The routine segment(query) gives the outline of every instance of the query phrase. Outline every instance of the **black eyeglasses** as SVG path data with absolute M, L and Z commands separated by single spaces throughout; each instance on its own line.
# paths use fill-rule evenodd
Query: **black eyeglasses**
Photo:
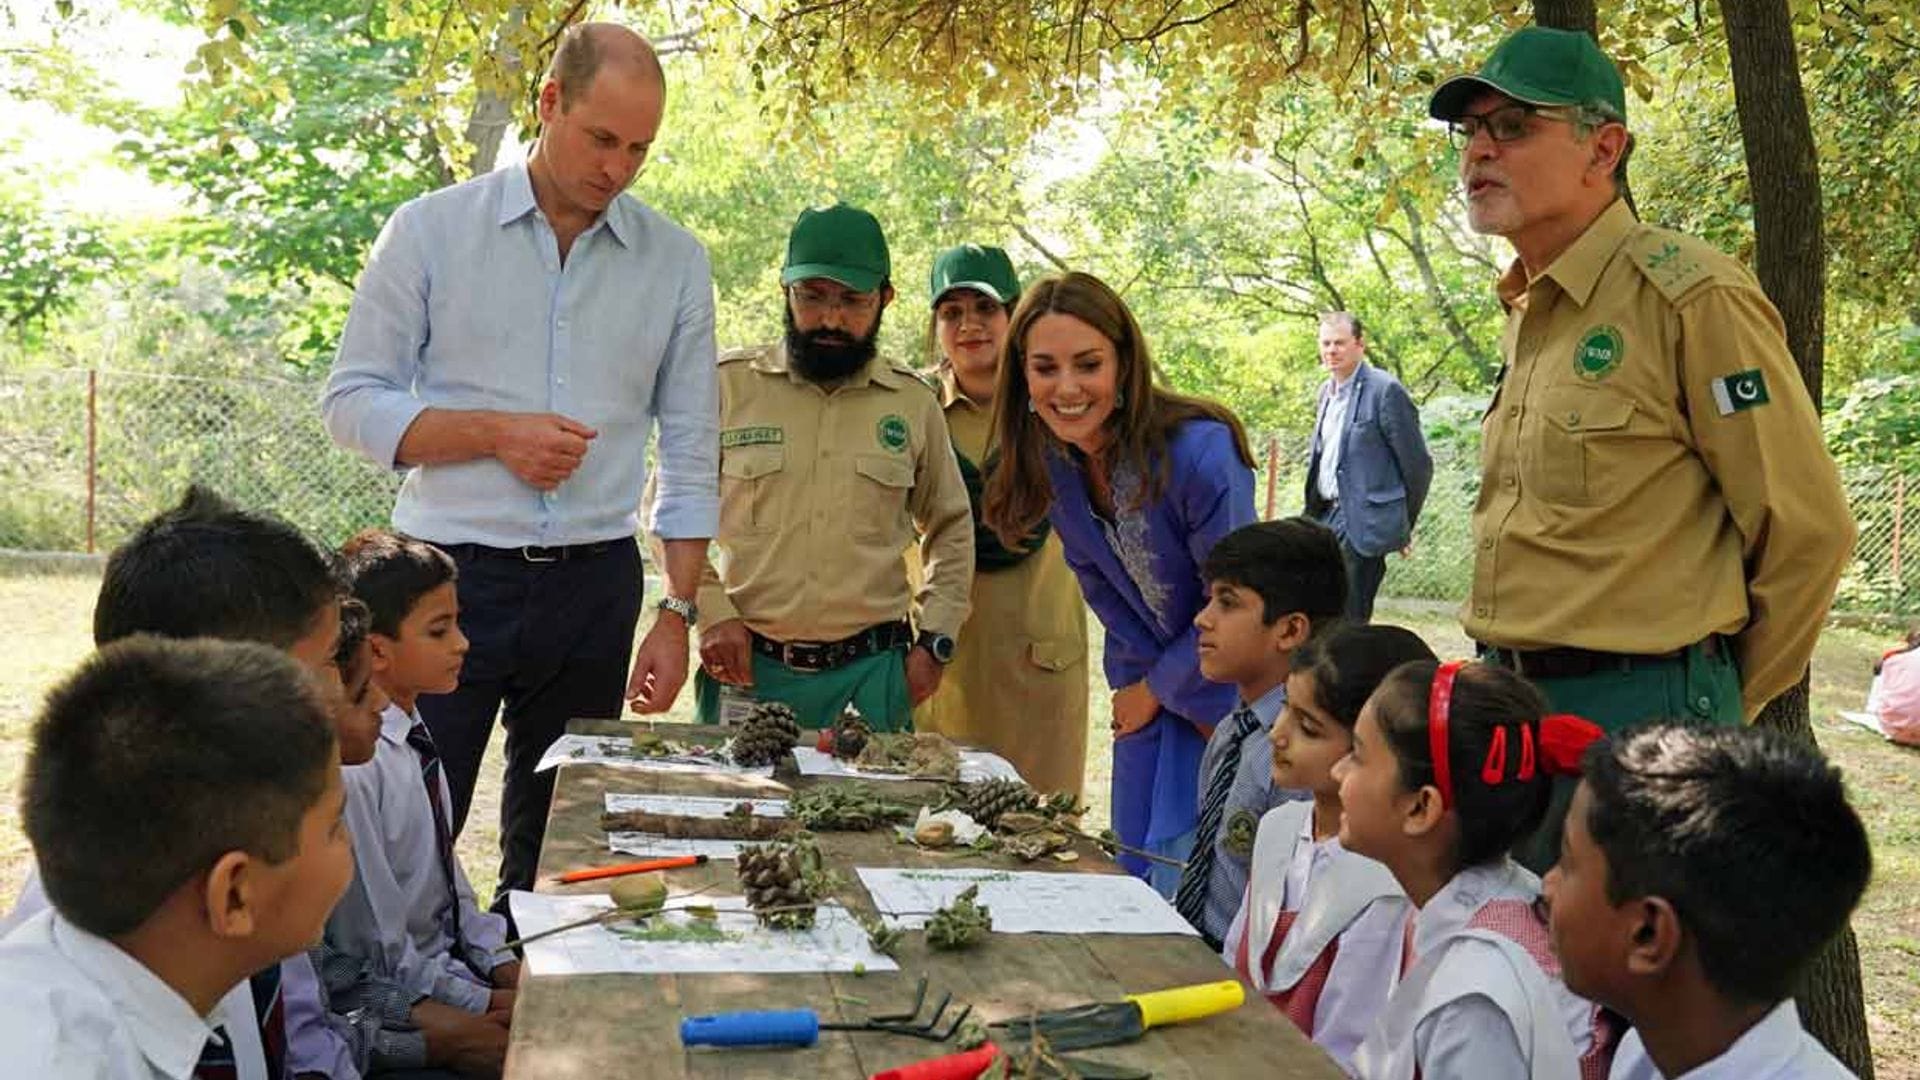
M 1463 115 L 1448 122 L 1450 140 L 1456 149 L 1465 149 L 1480 131 L 1485 130 L 1495 143 L 1509 143 L 1525 137 L 1531 130 L 1528 119 L 1536 115 L 1549 120 L 1572 122 L 1573 117 L 1567 110 L 1546 108 L 1516 102 L 1481 113 Z

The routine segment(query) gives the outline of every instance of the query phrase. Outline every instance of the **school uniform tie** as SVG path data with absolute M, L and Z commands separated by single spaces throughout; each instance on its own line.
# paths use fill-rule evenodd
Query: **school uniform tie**
M 1252 709 L 1244 706 L 1231 715 L 1230 721 L 1234 727 L 1209 782 L 1196 830 L 1194 847 L 1174 897 L 1176 909 L 1195 928 L 1202 928 L 1208 889 L 1215 859 L 1215 843 L 1236 776 L 1244 742 L 1259 726 L 1259 719 Z
M 452 944 L 452 949 L 483 982 L 487 983 L 487 974 L 478 970 L 468 952 L 461 928 L 459 895 L 456 884 L 453 844 L 450 826 L 451 817 L 442 780 L 442 763 L 431 733 L 423 722 L 416 720 L 409 729 L 406 739 L 407 744 L 418 756 L 434 825 L 436 850 L 446 890 L 446 904 L 442 925 Z
M 249 987 L 259 1029 L 266 1074 L 272 1080 L 283 1080 L 286 1076 L 286 1038 L 284 1008 L 281 992 L 281 970 L 277 964 L 250 977 Z M 237 1080 L 239 1070 L 227 1028 L 223 1024 L 214 1026 L 214 1036 L 207 1041 L 192 1073 L 194 1080 Z

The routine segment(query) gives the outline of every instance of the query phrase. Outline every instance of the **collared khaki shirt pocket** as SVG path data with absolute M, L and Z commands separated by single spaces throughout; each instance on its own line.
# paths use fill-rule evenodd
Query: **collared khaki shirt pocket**
M 1031 663 L 1040 670 L 1050 673 L 1059 673 L 1070 669 L 1082 661 L 1087 650 L 1084 642 L 1078 641 L 1051 639 L 1034 639 L 1028 645 L 1028 656 Z
M 774 489 L 785 467 L 785 447 L 781 445 L 751 445 L 723 449 L 721 463 L 721 529 L 724 535 L 752 535 L 775 531 L 780 524 Z
M 1635 407 L 1632 400 L 1609 389 L 1580 386 L 1558 386 L 1543 392 L 1521 461 L 1522 484 L 1544 501 L 1570 506 L 1595 506 L 1612 497 L 1609 477 L 1619 468 Z
M 879 542 L 905 541 L 910 534 L 906 521 L 908 501 L 914 482 L 913 463 L 902 456 L 857 453 L 853 458 L 854 473 L 852 487 L 846 511 L 853 516 L 853 534 L 861 540 Z

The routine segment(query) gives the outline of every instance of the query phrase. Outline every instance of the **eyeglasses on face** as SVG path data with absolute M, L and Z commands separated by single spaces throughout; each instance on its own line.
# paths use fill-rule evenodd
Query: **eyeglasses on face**
M 856 315 L 870 315 L 878 305 L 880 295 L 876 292 L 833 291 L 812 286 L 794 285 L 789 288 L 788 295 L 797 313 L 824 314 L 830 311 L 841 311 Z
M 1495 143 L 1510 143 L 1525 137 L 1533 130 L 1528 120 L 1535 116 L 1554 121 L 1572 122 L 1573 114 L 1566 109 L 1540 107 L 1523 103 L 1513 103 L 1475 114 L 1465 114 L 1448 122 L 1449 138 L 1456 149 L 1465 149 L 1483 129 Z

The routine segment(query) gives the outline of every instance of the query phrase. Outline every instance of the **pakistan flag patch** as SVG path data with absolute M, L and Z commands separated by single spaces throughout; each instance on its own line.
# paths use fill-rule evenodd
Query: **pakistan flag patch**
M 1719 414 L 1725 416 L 1766 404 L 1770 400 L 1763 373 L 1758 368 L 1724 376 L 1711 381 L 1710 386 Z

